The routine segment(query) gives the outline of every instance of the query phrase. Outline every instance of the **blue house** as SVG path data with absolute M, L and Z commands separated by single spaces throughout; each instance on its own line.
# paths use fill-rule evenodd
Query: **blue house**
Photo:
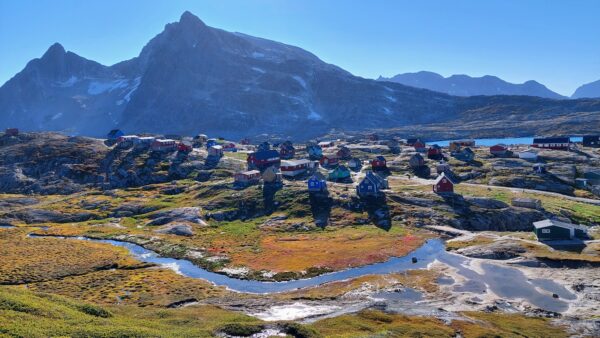
M 383 190 L 388 188 L 388 184 L 387 180 L 371 171 L 367 171 L 366 175 L 356 188 L 358 196 L 363 197 L 376 197 L 381 195 Z
M 112 129 L 107 135 L 107 139 L 110 140 L 116 140 L 120 137 L 126 135 L 119 129 Z
M 271 146 L 268 141 L 267 143 L 266 141 L 258 145 L 257 150 L 257 152 L 266 151 L 267 151 L 271 150 Z
M 206 149 L 208 149 L 212 147 L 217 145 L 218 144 L 216 139 L 212 138 L 206 141 Z
M 320 160 L 323 154 L 321 146 L 320 146 L 316 144 L 311 144 L 309 145 L 308 145 L 306 150 L 309 155 L 310 159 L 315 160 Z
M 313 175 L 308 179 L 307 184 L 309 192 L 322 192 L 327 191 L 327 185 L 326 181 L 317 177 Z

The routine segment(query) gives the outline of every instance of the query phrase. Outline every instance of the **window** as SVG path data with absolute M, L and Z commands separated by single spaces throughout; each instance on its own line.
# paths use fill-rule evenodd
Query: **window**
M 541 232 L 545 234 L 547 234 L 551 233 L 551 230 L 549 229 L 542 229 Z

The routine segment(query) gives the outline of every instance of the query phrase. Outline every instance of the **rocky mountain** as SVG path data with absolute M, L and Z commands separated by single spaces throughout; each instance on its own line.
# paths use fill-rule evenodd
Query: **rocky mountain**
M 148 42 L 137 57 L 111 66 L 105 66 L 66 51 L 60 44 L 54 44 L 41 58 L 30 61 L 25 68 L 0 88 L 0 125 L 13 126 L 32 131 L 51 130 L 91 136 L 104 136 L 109 129 L 119 127 L 130 133 L 137 132 L 195 134 L 200 132 L 227 137 L 251 136 L 266 133 L 279 133 L 298 138 L 314 137 L 332 129 L 353 130 L 455 121 L 462 116 L 491 109 L 495 112 L 509 114 L 518 105 L 520 113 L 532 116 L 540 112 L 579 112 L 600 111 L 600 101 L 580 102 L 545 100 L 529 97 L 464 98 L 407 86 L 401 84 L 360 78 L 334 65 L 327 64 L 311 53 L 296 47 L 273 41 L 209 27 L 191 13 L 185 12 L 178 22 L 167 24 L 162 32 Z
M 390 78 L 379 77 L 378 81 L 388 81 L 402 84 L 418 88 L 422 88 L 457 96 L 496 95 L 520 95 L 535 96 L 554 99 L 564 99 L 565 97 L 550 90 L 543 85 L 535 81 L 531 80 L 521 84 L 515 84 L 507 82 L 495 76 L 471 77 L 467 75 L 453 75 L 446 78 L 439 74 L 433 72 L 421 71 L 422 72 L 398 74 Z
M 600 80 L 586 84 L 583 85 L 576 89 L 575 93 L 570 97 L 574 99 L 585 98 L 600 98 Z

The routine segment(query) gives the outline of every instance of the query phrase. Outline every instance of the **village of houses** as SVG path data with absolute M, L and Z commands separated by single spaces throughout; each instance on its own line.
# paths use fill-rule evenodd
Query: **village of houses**
M 418 138 L 390 138 L 382 141 L 376 133 L 361 137 L 355 137 L 345 140 L 325 140 L 296 144 L 289 140 L 251 144 L 249 138 L 234 142 L 201 134 L 191 137 L 169 136 L 158 138 L 151 136 L 126 135 L 120 130 L 112 130 L 107 136 L 106 143 L 118 149 L 139 148 L 161 153 L 190 153 L 195 151 L 206 154 L 206 162 L 215 165 L 223 158 L 231 157 L 241 163 L 241 168 L 233 176 L 233 184 L 236 189 L 243 189 L 255 185 L 262 185 L 265 190 L 285 189 L 284 181 L 304 182 L 308 193 L 314 197 L 327 197 L 328 185 L 342 185 L 355 191 L 356 196 L 367 203 L 376 204 L 390 189 L 388 179 L 398 177 L 431 185 L 431 191 L 444 198 L 455 195 L 455 186 L 460 184 L 503 187 L 556 194 L 564 194 L 567 198 L 585 200 L 600 206 L 600 172 L 597 168 L 600 163 L 600 135 L 585 135 L 580 142 L 572 142 L 569 137 L 534 138 L 532 144 L 520 145 L 508 145 L 500 143 L 490 146 L 478 146 L 473 139 L 448 141 L 448 146 L 442 147 L 433 142 L 427 143 Z M 587 225 L 575 224 L 557 216 L 531 223 L 531 228 L 539 241 L 549 242 L 558 241 L 563 244 L 573 241 L 575 245 L 589 238 Z M 540 200 L 533 198 L 513 198 L 510 202 L 513 206 L 538 210 L 543 209 Z M 511 172 L 506 178 L 505 171 Z
M 69 136 L 52 133 L 22 133 L 12 128 L 0 137 L 1 150 L 18 160 L 23 174 L 42 172 L 48 155 L 57 159 L 61 170 L 52 170 L 39 181 L 52 187 L 49 194 L 17 190 L 4 195 L 7 201 L 0 218 L 7 245 L 41 245 L 56 237 L 88 238 L 137 244 L 167 259 L 187 259 L 192 266 L 240 280 L 263 282 L 301 281 L 405 258 L 409 267 L 420 271 L 403 274 L 386 273 L 352 281 L 320 285 L 306 291 L 319 293 L 339 287 L 346 291 L 324 298 L 304 299 L 303 288 L 288 295 L 262 296 L 211 297 L 193 288 L 187 278 L 179 289 L 160 299 L 163 307 L 193 299 L 248 313 L 301 300 L 319 307 L 326 303 L 334 307 L 369 306 L 372 294 L 390 287 L 412 287 L 422 292 L 430 311 L 499 311 L 518 312 L 536 316 L 582 316 L 586 318 L 597 316 L 597 301 L 600 290 L 597 268 L 600 263 L 600 196 L 600 136 L 535 138 L 525 145 L 467 139 L 428 143 L 419 138 L 395 138 L 371 134 L 299 142 L 273 138 L 230 140 L 200 134 L 189 138 L 176 135 L 129 135 L 120 130 L 112 130 L 102 139 Z M 532 306 L 528 297 L 501 296 L 482 289 L 468 287 L 486 274 L 469 275 L 457 270 L 463 263 L 426 262 L 419 250 L 430 243 L 442 243 L 438 249 L 458 260 L 468 259 L 470 272 L 489 264 L 501 271 L 508 266 L 519 273 L 518 282 L 535 279 L 552 280 L 576 294 L 547 291 L 531 296 L 544 302 L 569 302 L 558 314 Z M 128 274 L 145 274 L 144 269 L 100 271 L 109 275 L 105 291 L 119 294 L 119 301 L 148 305 L 147 295 L 161 292 L 161 287 L 117 286 L 110 284 Z M 70 295 L 93 296 L 84 277 L 69 277 L 72 283 L 29 283 L 30 287 Z M 81 190 L 56 190 L 53 181 L 61 176 L 81 180 Z M 71 268 L 61 249 L 52 254 L 52 269 L 69 274 Z M 79 162 L 67 169 L 59 163 L 68 160 Z M 112 304 L 114 299 L 101 294 L 100 301 Z

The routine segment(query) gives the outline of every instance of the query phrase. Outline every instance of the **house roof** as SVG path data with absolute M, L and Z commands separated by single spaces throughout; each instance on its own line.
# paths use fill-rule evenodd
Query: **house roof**
M 547 138 L 534 138 L 533 142 L 534 144 L 539 143 L 570 143 L 570 138 L 568 137 L 551 137 Z
M 436 179 L 434 183 L 434 184 L 438 184 L 444 178 L 446 178 L 450 183 L 455 184 L 450 177 L 446 176 L 446 175 L 443 171 Z
M 281 167 L 290 166 L 294 166 L 308 164 L 310 163 L 310 161 L 306 159 L 300 159 L 296 160 L 282 160 L 281 163 Z
M 260 171 L 256 170 L 251 170 L 247 171 L 239 172 L 238 174 L 246 175 L 250 176 L 253 175 L 260 174 Z
M 545 220 L 534 222 L 533 225 L 536 229 L 547 228 L 545 227 L 555 226 L 568 229 L 572 229 L 571 228 L 580 230 L 588 232 L 587 231 L 587 227 L 580 225 L 569 223 L 564 222 L 556 220 L 549 219 L 545 219 Z
M 273 158 L 279 158 L 279 152 L 276 150 L 270 149 L 272 150 L 267 150 L 259 151 L 249 154 L 253 156 L 257 159 L 260 160 L 265 160 Z

